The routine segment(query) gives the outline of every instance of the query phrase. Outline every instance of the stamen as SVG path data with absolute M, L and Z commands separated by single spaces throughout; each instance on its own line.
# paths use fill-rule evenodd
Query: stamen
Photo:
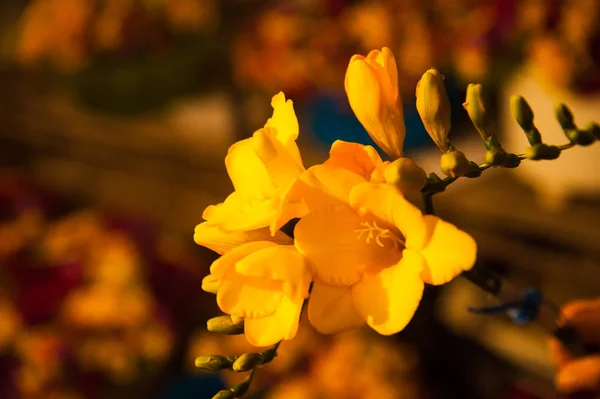
M 382 239 L 390 239 L 395 247 L 398 248 L 401 246 L 404 247 L 405 243 L 403 239 L 399 237 L 390 230 L 378 226 L 376 221 L 371 223 L 367 222 L 361 222 L 360 225 L 366 227 L 363 229 L 357 229 L 354 231 L 358 233 L 357 239 L 362 239 L 365 234 L 366 236 L 366 242 L 369 244 L 374 238 L 377 245 L 383 248 L 385 245 L 382 241 Z

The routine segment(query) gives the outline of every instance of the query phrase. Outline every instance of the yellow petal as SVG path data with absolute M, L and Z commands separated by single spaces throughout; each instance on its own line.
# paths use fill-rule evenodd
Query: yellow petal
M 278 244 L 287 245 L 293 244 L 293 239 L 280 231 L 276 231 L 272 237 L 268 228 L 262 228 L 257 230 L 228 232 L 223 230 L 218 227 L 207 222 L 205 222 L 196 226 L 194 233 L 194 241 L 200 245 L 208 248 L 220 254 L 222 254 L 245 243 L 256 241 L 271 241 Z
M 210 293 L 216 294 L 218 290 L 221 280 L 210 274 L 203 278 L 201 287 L 203 291 Z
M 298 177 L 305 169 L 298 165 L 282 143 L 277 139 L 275 130 L 271 128 L 265 128 L 257 131 L 253 136 L 254 148 L 256 153 L 266 169 L 272 186 L 276 194 L 281 195 Z
M 337 139 L 331 146 L 329 159 L 324 164 L 345 169 L 355 173 L 363 177 L 364 179 L 369 180 L 372 174 L 378 166 L 382 164 L 381 158 L 373 146 L 366 146 L 361 144 L 341 141 Z
M 421 255 L 425 258 L 426 264 L 422 274 L 423 279 L 427 284 L 439 285 L 447 283 L 456 277 L 465 270 L 472 268 L 476 260 L 477 248 L 475 240 L 468 234 L 451 224 L 441 220 L 437 217 L 428 215 L 425 218 L 430 238 L 425 248 L 420 251 Z
M 270 231 L 272 235 L 275 235 L 278 230 L 291 220 L 295 218 L 301 218 L 308 214 L 309 210 L 304 199 L 302 187 L 305 185 L 298 178 L 284 194 L 281 199 L 280 204 L 275 215 L 272 220 L 270 227 Z
M 325 207 L 338 206 L 348 204 L 350 192 L 359 183 L 365 182 L 365 178 L 348 170 L 324 164 L 311 167 L 301 175 L 296 187 L 294 188 L 296 196 L 303 198 L 308 208 L 312 211 Z
M 299 132 L 299 127 L 297 118 L 293 106 L 292 100 L 286 100 L 285 96 L 283 92 L 280 92 L 272 97 L 271 105 L 273 108 L 273 116 L 267 120 L 265 127 L 271 127 L 277 130 L 277 136 L 280 141 L 285 144 L 288 140 L 297 140 Z
M 417 84 L 416 93 L 416 102 L 417 110 L 422 120 L 424 127 L 434 142 L 443 152 L 447 152 L 449 147 L 447 138 L 451 127 L 451 109 L 450 104 L 441 73 L 437 70 L 433 68 L 425 72 L 421 79 Z
M 298 293 L 304 297 L 308 296 L 308 290 L 311 280 L 311 276 L 306 257 L 297 251 L 295 247 L 286 245 L 266 248 L 253 253 L 236 263 L 235 269 L 239 274 L 250 277 L 255 277 L 263 279 L 284 281 L 294 286 L 291 292 Z
M 269 226 L 276 215 L 280 201 L 277 197 L 270 199 L 256 199 L 252 200 L 243 198 L 238 192 L 234 192 L 227 197 L 223 203 L 216 205 L 212 205 L 206 208 L 203 214 L 203 218 L 208 221 L 210 225 L 217 226 L 222 230 L 228 232 L 254 230 Z
M 398 102 L 398 74 L 396 61 L 391 51 L 386 46 L 381 51 L 377 50 L 373 50 L 367 55 L 366 59 L 368 63 L 374 66 L 373 70 L 375 71 L 381 84 L 381 88 L 387 104 L 393 106 L 399 105 Z
M 254 241 L 239 246 L 229 251 L 213 262 L 210 268 L 210 272 L 216 279 L 223 279 L 228 270 L 236 264 L 239 261 L 250 254 L 265 248 L 276 246 L 276 244 L 270 241 Z
M 237 142 L 231 146 L 225 159 L 226 168 L 236 192 L 244 199 L 266 199 L 274 197 L 275 191 L 267 170 L 255 150 L 255 142 L 254 137 Z
M 310 322 L 316 330 L 323 334 L 334 334 L 352 330 L 366 324 L 361 316 L 355 309 L 352 301 L 351 290 L 349 286 L 335 286 L 323 283 L 319 281 L 314 281 L 308 305 L 308 317 Z
M 270 316 L 260 318 L 246 319 L 244 325 L 245 335 L 247 339 L 252 345 L 261 347 L 273 345 L 282 340 L 290 340 L 294 338 L 297 332 L 301 310 L 303 302 L 302 298 L 293 299 L 285 295 L 282 299 L 276 312 Z
M 243 317 L 244 319 L 265 317 L 274 314 L 280 305 L 283 295 L 283 283 L 280 281 L 271 281 L 257 278 L 253 278 L 240 275 L 232 269 L 229 269 L 218 288 L 217 297 L 217 304 L 222 311 L 233 316 Z
M 367 234 L 361 234 L 361 230 L 365 229 L 365 220 L 358 215 L 350 207 L 342 207 L 314 211 L 299 221 L 295 229 L 295 245 L 298 250 L 309 258 L 314 269 L 314 275 L 327 284 L 340 285 L 350 285 L 359 281 L 363 273 L 369 268 L 378 268 L 385 267 L 395 264 L 400 257 L 400 252 L 393 245 L 383 248 L 378 245 L 375 240 L 367 240 Z
M 405 199 L 400 192 L 392 186 L 385 184 L 362 183 L 353 189 L 350 196 L 350 203 L 353 208 L 363 215 L 372 215 L 389 226 L 396 226 L 405 238 L 407 248 L 418 250 L 422 249 L 427 239 L 427 230 L 421 211 Z
M 382 335 L 390 335 L 401 331 L 411 320 L 421 300 L 424 284 L 420 277 L 423 267 L 424 260 L 416 251 L 405 250 L 401 261 L 397 264 L 372 275 L 364 277 L 359 283 L 352 287 L 352 298 L 356 309 L 370 327 Z

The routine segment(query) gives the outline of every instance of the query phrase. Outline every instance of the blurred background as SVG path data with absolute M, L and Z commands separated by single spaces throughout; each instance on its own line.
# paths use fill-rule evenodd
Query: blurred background
M 335 139 L 373 143 L 352 114 L 342 89 L 345 70 L 351 55 L 387 46 L 396 54 L 407 127 L 406 151 L 429 172 L 439 172 L 439 153 L 426 135 L 415 108 L 415 85 L 424 71 L 434 66 L 443 72 L 453 107 L 453 143 L 475 161 L 482 161 L 484 147 L 461 105 L 468 82 L 483 82 L 491 94 L 497 116 L 497 132 L 508 150 L 522 152 L 528 143 L 507 111 L 510 94 L 521 94 L 531 102 L 542 135 L 552 145 L 566 142 L 551 112 L 554 100 L 567 101 L 580 124 L 600 118 L 600 60 L 599 3 L 594 0 L 380 0 L 3 0 L 0 13 L 0 398 L 105 398 L 205 398 L 245 377 L 232 372 L 216 375 L 195 371 L 192 359 L 205 353 L 234 355 L 254 350 L 240 337 L 225 337 L 205 332 L 206 319 L 219 314 L 214 297 L 201 291 L 201 280 L 217 255 L 193 243 L 193 229 L 207 205 L 220 202 L 232 189 L 222 163 L 228 147 L 263 126 L 271 111 L 270 98 L 280 90 L 293 100 L 301 125 L 300 147 L 307 167 L 323 160 Z M 429 287 L 413 322 L 399 335 L 383 338 L 363 330 L 332 337 L 319 336 L 303 319 L 298 338 L 281 346 L 279 358 L 257 373 L 250 398 L 343 398 L 553 398 L 552 369 L 546 353 L 546 334 L 534 326 L 516 327 L 503 317 L 474 316 L 465 309 L 490 300 L 467 281 L 459 279 L 441 289 Z M 476 237 L 482 260 L 518 283 L 540 287 L 549 299 L 561 305 L 570 299 L 600 295 L 600 250 L 598 246 L 600 214 L 599 146 L 571 150 L 557 161 L 525 164 L 516 171 L 490 170 L 480 179 L 459 181 L 435 200 L 439 213 Z

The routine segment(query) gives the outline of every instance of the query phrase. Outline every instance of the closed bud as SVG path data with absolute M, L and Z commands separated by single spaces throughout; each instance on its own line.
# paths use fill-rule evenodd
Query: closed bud
M 555 146 L 551 146 L 543 144 L 538 144 L 530 147 L 526 149 L 525 154 L 526 158 L 532 160 L 550 160 L 555 159 L 559 157 L 561 152 L 559 148 Z
M 210 293 L 216 294 L 218 290 L 221 280 L 217 278 L 210 274 L 203 278 L 201 287 L 203 291 Z
M 574 122 L 574 118 L 572 113 L 568 107 L 563 103 L 557 103 L 555 106 L 555 116 L 561 126 L 563 130 L 577 129 L 577 128 Z
M 234 317 L 227 315 L 223 316 L 219 316 L 208 320 L 207 325 L 207 329 L 212 332 L 230 335 L 236 335 L 244 333 L 244 320 L 238 317 Z
M 493 123 L 488 107 L 488 99 L 486 93 L 485 93 L 481 84 L 469 84 L 467 88 L 466 99 L 465 103 L 463 105 L 475 127 L 478 131 L 483 140 L 487 143 L 492 135 Z
M 450 102 L 444 84 L 444 76 L 437 70 L 433 68 L 425 72 L 417 85 L 416 92 L 416 106 L 421 119 L 426 130 L 436 145 L 444 153 L 450 150 L 448 139 L 448 135 L 451 127 Z
M 596 140 L 600 140 L 600 125 L 597 124 L 599 123 L 593 122 L 589 122 L 583 129 L 591 133 L 596 139 Z
M 426 173 L 422 168 L 415 164 L 413 160 L 409 158 L 399 158 L 386 167 L 384 174 L 385 183 L 395 186 L 400 191 L 404 193 L 414 192 L 418 192 L 425 186 L 427 179 Z
M 211 371 L 218 371 L 231 368 L 233 362 L 229 359 L 224 356 L 216 355 L 212 355 L 208 356 L 201 356 L 195 359 L 195 366 L 198 368 Z
M 222 390 L 220 391 L 211 398 L 214 399 L 231 399 L 236 398 L 236 395 L 233 391 L 229 390 Z
M 521 127 L 523 130 L 528 131 L 534 129 L 533 119 L 534 121 L 534 116 L 533 112 L 531 108 L 527 102 L 522 96 L 518 95 L 512 95 L 510 101 L 510 110 L 513 117 Z
M 573 143 L 582 146 L 587 146 L 593 144 L 596 139 L 593 133 L 587 130 L 571 129 L 564 131 L 568 139 Z
M 493 148 L 493 149 L 486 151 L 484 161 L 485 163 L 496 166 L 500 166 L 504 164 L 507 158 L 507 152 L 500 148 Z
M 460 151 L 453 151 L 442 154 L 440 161 L 440 165 L 442 172 L 448 176 L 454 177 L 458 177 L 463 176 L 471 170 L 470 163 L 464 154 Z
M 263 364 L 265 359 L 263 355 L 259 353 L 247 353 L 238 357 L 236 361 L 233 364 L 233 370 L 237 372 L 242 372 L 250 370 L 258 366 Z

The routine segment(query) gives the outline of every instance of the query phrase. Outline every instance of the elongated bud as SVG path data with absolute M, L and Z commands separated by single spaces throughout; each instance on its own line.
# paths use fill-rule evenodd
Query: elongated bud
M 237 398 L 241 397 L 247 393 L 254 377 L 254 371 L 253 369 L 250 373 L 243 381 L 232 388 L 231 389 L 235 396 L 233 396 Z
M 229 390 L 222 390 L 220 391 L 211 398 L 214 399 L 232 399 L 236 398 L 236 394 L 233 391 Z
M 470 164 L 463 152 L 454 150 L 441 155 L 440 165 L 442 172 L 448 176 L 454 177 L 458 177 L 463 176 L 471 170 Z
M 436 69 L 432 68 L 425 73 L 417 84 L 416 93 L 416 103 L 417 109 L 426 130 L 432 139 L 441 151 L 445 153 L 450 150 L 448 139 L 448 135 L 451 127 L 450 110 L 450 102 L 444 84 L 444 76 Z
M 563 129 L 564 130 L 577 129 L 577 128 L 574 122 L 574 118 L 572 113 L 568 107 L 563 103 L 557 103 L 555 106 L 555 114 L 556 118 Z
M 531 108 L 527 102 L 522 96 L 518 95 L 512 95 L 510 101 L 510 107 L 511 113 L 513 117 L 525 132 L 534 128 L 533 119 L 534 121 L 534 116 L 533 112 Z
M 526 158 L 532 160 L 550 160 L 555 159 L 559 157 L 561 152 L 559 148 L 555 146 L 551 146 L 543 144 L 538 144 L 530 147 L 526 149 L 525 154 Z
M 388 165 L 384 172 L 384 178 L 386 183 L 395 186 L 400 191 L 404 193 L 414 192 L 418 192 L 425 186 L 427 179 L 426 173 L 422 168 L 415 164 L 413 160 L 409 158 L 399 158 Z
M 231 368 L 233 362 L 225 356 L 215 355 L 211 355 L 209 356 L 201 356 L 195 359 L 195 366 L 198 368 L 211 371 L 218 371 Z
M 465 103 L 463 105 L 475 127 L 486 144 L 486 148 L 490 149 L 492 146 L 488 144 L 493 134 L 493 121 L 488 108 L 488 98 L 481 84 L 469 84 L 467 88 L 466 99 Z M 493 144 L 497 144 L 497 142 L 493 142 Z
M 247 353 L 240 356 L 233 364 L 233 370 L 237 372 L 242 372 L 250 370 L 258 366 L 263 364 L 265 359 L 263 355 L 259 353 Z
M 216 294 L 218 290 L 221 280 L 214 277 L 213 275 L 209 274 L 203 278 L 201 287 L 203 291 L 210 293 Z
M 212 332 L 230 335 L 238 335 L 244 333 L 244 323 L 243 319 L 239 318 L 234 318 L 228 315 L 220 316 L 208 320 L 207 325 L 207 329 Z

